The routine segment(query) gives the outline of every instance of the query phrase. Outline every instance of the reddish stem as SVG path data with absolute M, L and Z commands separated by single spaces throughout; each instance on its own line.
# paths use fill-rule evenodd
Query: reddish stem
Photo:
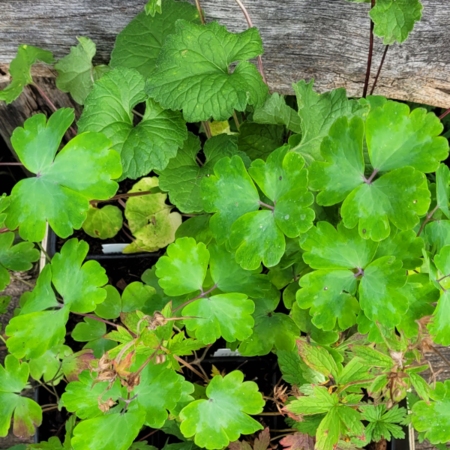
M 389 45 L 386 46 L 380 63 L 377 74 L 375 78 L 374 83 L 371 90 L 370 95 L 373 95 L 374 91 L 378 81 L 382 68 L 383 67 L 387 52 L 389 48 Z
M 143 191 L 141 192 L 130 193 L 124 194 L 119 194 L 112 197 L 108 199 L 100 200 L 95 199 L 90 201 L 90 204 L 94 205 L 98 203 L 107 202 L 132 197 L 136 197 L 140 196 L 149 195 L 153 193 L 150 191 Z
M 190 300 L 189 300 L 173 310 L 172 313 L 176 312 L 178 310 L 183 308 L 194 301 L 204 297 L 208 294 L 212 292 L 213 290 L 217 288 L 217 284 L 215 284 L 212 288 L 205 292 L 203 292 L 196 297 Z
M 0 163 L 0 166 L 23 166 L 23 163 L 17 162 L 7 162 L 3 163 Z
M 370 22 L 370 41 L 368 59 L 367 64 L 366 75 L 363 93 L 362 97 L 365 98 L 367 95 L 368 87 L 370 76 L 372 60 L 373 51 L 374 35 L 373 31 L 374 29 L 374 24 L 372 20 Z M 371 0 L 371 7 L 373 8 L 375 5 L 375 0 Z
M 46 94 L 37 84 L 33 83 L 33 86 L 38 90 L 40 94 L 45 100 L 48 104 L 53 110 L 55 112 L 59 109 L 57 108 Z M 70 125 L 70 129 L 74 136 L 78 135 L 77 134 L 77 133 L 73 127 L 71 126 Z
M 72 312 L 74 314 L 90 318 L 95 320 L 100 321 L 106 324 L 108 324 L 117 328 L 118 326 L 118 325 L 114 323 L 89 314 L 82 313 Z
M 439 116 L 440 121 L 441 120 L 449 114 L 450 114 L 450 108 L 446 110 L 443 114 Z
M 253 28 L 253 24 L 250 16 L 247 10 L 241 1 L 242 0 L 235 0 L 238 5 L 242 11 L 248 24 L 249 28 Z M 261 55 L 260 54 L 257 58 L 258 62 L 258 69 L 262 77 L 265 84 L 267 84 L 267 82 L 264 71 L 262 59 Z
M 431 219 L 435 212 L 439 209 L 439 205 L 435 205 L 437 206 L 426 216 L 426 218 L 422 224 L 417 234 L 417 237 L 419 237 L 423 230 L 425 226 Z
M 263 202 L 259 201 L 258 203 L 262 206 L 266 207 L 272 210 L 273 212 L 275 208 L 273 207 L 275 206 L 272 206 Z

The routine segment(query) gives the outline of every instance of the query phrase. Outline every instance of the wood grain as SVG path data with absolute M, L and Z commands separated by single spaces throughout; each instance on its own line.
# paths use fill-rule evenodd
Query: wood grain
M 244 0 L 255 25 L 259 27 L 265 46 L 263 59 L 270 88 L 284 94 L 292 93 L 291 84 L 301 79 L 315 78 L 317 90 L 321 92 L 339 87 L 346 87 L 350 96 L 361 96 L 363 87 L 369 39 L 368 5 L 351 3 L 342 0 Z M 107 63 L 117 34 L 135 14 L 142 10 L 145 0 L 78 0 L 74 2 L 63 0 L 2 0 L 0 18 L 0 63 L 8 63 L 14 58 L 18 44 L 25 43 L 53 51 L 56 59 L 68 54 L 70 46 L 76 45 L 76 36 L 88 36 L 98 44 L 97 62 Z M 442 107 L 450 107 L 450 48 L 448 37 L 450 26 L 450 2 L 443 0 L 421 0 L 424 6 L 423 19 L 416 27 L 409 40 L 401 46 L 395 43 L 389 51 L 376 93 L 396 99 L 419 102 Z M 218 20 L 232 31 L 246 30 L 246 23 L 240 10 L 233 0 L 201 0 L 208 21 Z M 381 40 L 376 37 L 373 71 L 374 76 L 383 52 Z

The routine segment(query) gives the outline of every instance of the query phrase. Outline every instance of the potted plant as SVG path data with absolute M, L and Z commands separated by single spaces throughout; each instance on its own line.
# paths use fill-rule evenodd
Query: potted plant
M 63 241 L 44 267 L 32 292 L 24 295 L 2 338 L 9 353 L 0 369 L 0 437 L 12 426 L 17 436 L 31 436 L 49 411 L 59 411 L 61 422 L 59 434 L 27 447 L 84 450 L 151 449 L 148 439 L 167 449 L 266 449 L 278 445 L 290 449 L 361 448 L 380 441 L 405 438 L 403 427 L 410 424 L 433 444 L 441 446 L 450 439 L 450 382 L 436 382 L 427 354 L 438 344 L 450 344 L 447 290 L 450 273 L 449 208 L 450 171 L 444 163 L 450 150 L 441 120 L 432 112 L 377 96 L 349 99 L 341 88 L 320 95 L 313 90 L 313 81 L 294 83 L 295 101 L 268 91 L 261 58 L 262 42 L 256 27 L 234 35 L 215 22 L 206 23 L 200 6 L 173 0 L 152 1 L 118 36 L 109 66 L 92 66 L 95 44 L 85 37 L 56 66 L 58 87 L 85 106 L 75 129 L 73 111 L 66 108 L 33 116 L 13 133 L 12 144 L 24 167 L 36 176 L 20 181 L 0 203 L 0 289 L 9 282 L 8 270 L 26 269 L 38 256 L 33 244 L 43 240 L 47 224 Z M 128 251 L 149 251 L 153 257 L 139 261 L 134 269 L 141 281 L 121 276 L 122 265 L 111 280 L 116 260 L 106 270 L 89 253 L 89 243 L 71 235 L 82 227 L 89 236 L 110 239 L 123 227 L 122 210 L 133 235 Z M 400 1 L 386 9 L 380 0 L 371 12 L 375 33 L 389 42 L 405 40 L 422 13 L 419 1 L 412 11 Z M 38 60 L 53 64 L 50 52 L 21 44 L 11 68 L 12 84 L 0 94 L 0 99 L 12 102 L 31 79 L 29 66 Z M 29 384 L 29 375 L 51 393 L 53 400 L 42 406 L 20 394 Z M 407 28 L 395 22 L 399 11 L 409 16 Z M 64 134 L 72 133 L 71 139 L 58 151 Z M 238 359 L 221 359 L 224 348 Z M 412 413 L 399 403 L 408 396 Z M 13 245 L 15 232 L 26 242 Z M 420 375 L 429 368 L 430 381 Z M 248 60 L 258 58 L 257 67 Z

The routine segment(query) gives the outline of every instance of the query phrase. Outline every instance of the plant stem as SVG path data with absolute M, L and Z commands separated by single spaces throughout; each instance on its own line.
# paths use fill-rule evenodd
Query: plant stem
M 143 437 L 142 438 L 138 440 L 138 442 L 142 441 L 147 438 L 159 431 L 161 430 L 157 429 L 155 430 L 154 430 Z
M 119 194 L 114 196 L 109 199 L 99 200 L 95 199 L 90 201 L 90 204 L 94 205 L 98 203 L 114 201 L 120 199 L 132 197 L 136 197 L 140 196 L 149 195 L 153 193 L 150 191 L 143 191 L 141 192 L 130 193 L 124 194 Z
M 23 163 L 19 162 L 7 162 L 3 163 L 0 163 L 0 166 L 23 166 Z
M 203 292 L 196 297 L 190 300 L 189 300 L 173 310 L 172 313 L 173 313 L 183 308 L 194 301 L 204 297 L 218 287 L 216 283 L 212 288 L 205 292 Z
M 198 10 L 200 19 L 202 24 L 204 25 L 205 23 L 205 18 L 201 7 L 200 2 L 199 0 L 195 0 L 195 2 L 197 9 Z
M 233 115 L 234 121 L 236 125 L 238 132 L 240 129 L 240 124 L 235 110 L 233 110 Z
M 443 114 L 439 116 L 440 121 L 441 120 L 449 114 L 450 114 L 450 108 L 446 110 Z
M 274 206 L 269 205 L 263 202 L 259 201 L 258 203 L 262 206 L 266 207 L 272 210 L 273 212 L 275 208 L 274 207 Z
M 241 0 L 235 0 L 238 5 L 242 11 L 248 24 L 249 28 L 253 28 L 253 24 L 250 16 L 247 10 L 243 4 Z M 261 55 L 260 54 L 257 58 L 258 62 L 258 69 L 262 77 L 265 84 L 267 84 L 267 82 L 264 71 L 262 59 Z
M 38 90 L 40 94 L 45 100 L 52 109 L 53 109 L 55 113 L 58 109 L 53 103 L 50 99 L 45 93 L 37 84 L 33 83 L 32 85 Z M 70 125 L 70 129 L 74 136 L 78 135 L 77 134 L 77 133 L 73 127 L 71 126 Z
M 18 277 L 17 277 L 11 273 L 10 274 L 11 278 L 12 278 L 21 282 L 25 284 L 33 289 L 35 288 L 35 285 L 32 284 Z
M 365 179 L 364 177 L 364 182 L 368 184 L 371 184 L 374 178 L 379 171 L 377 170 L 379 169 L 375 169 L 372 173 L 368 179 Z
M 161 349 L 161 346 L 158 346 L 158 347 L 152 354 L 141 366 L 134 374 L 136 376 L 140 374 L 140 373 L 152 359 L 156 356 L 157 352 Z
M 50 408 L 44 409 L 42 411 L 43 413 L 53 410 L 58 409 L 58 405 Z
M 382 68 L 383 67 L 386 55 L 389 48 L 389 45 L 386 45 L 377 73 L 371 90 L 370 95 L 373 95 L 374 91 L 378 81 Z
M 422 224 L 417 234 L 417 237 L 419 237 L 423 230 L 425 226 L 431 219 L 435 212 L 439 209 L 439 205 L 435 205 L 437 206 L 426 216 L 426 218 Z
M 108 324 L 117 328 L 118 326 L 118 325 L 114 323 L 104 319 L 94 316 L 90 314 L 83 313 L 79 313 L 71 311 L 74 314 L 89 318 Z
M 261 412 L 263 413 L 256 414 L 254 415 L 261 416 L 279 416 L 284 415 L 278 412 Z
M 202 123 L 205 133 L 208 139 L 209 139 L 213 136 L 212 135 L 209 123 L 208 121 L 203 121 L 200 123 Z
M 136 115 L 142 118 L 144 117 L 144 115 L 138 112 L 134 109 L 131 111 Z
M 374 24 L 372 20 L 370 18 L 370 38 L 369 51 L 367 64 L 366 75 L 363 93 L 362 97 L 366 99 L 370 76 L 372 60 L 373 51 L 374 35 L 373 31 L 374 29 Z M 375 5 L 375 0 L 371 0 L 371 7 L 372 9 Z
M 176 355 L 172 355 L 177 361 L 188 368 L 197 375 L 205 381 L 207 382 L 208 380 L 209 379 L 205 379 L 204 375 L 196 369 L 190 364 L 184 360 L 180 357 Z
M 48 262 L 51 263 L 51 259 L 48 254 L 43 247 L 41 242 L 37 242 L 37 244 L 39 247 L 41 251 L 45 256 Z

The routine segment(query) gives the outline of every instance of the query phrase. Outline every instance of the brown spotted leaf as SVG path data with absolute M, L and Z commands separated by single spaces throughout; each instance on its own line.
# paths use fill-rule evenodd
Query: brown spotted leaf
M 287 450 L 313 450 L 315 443 L 315 439 L 307 434 L 298 432 L 287 436 L 280 440 L 280 444 Z

